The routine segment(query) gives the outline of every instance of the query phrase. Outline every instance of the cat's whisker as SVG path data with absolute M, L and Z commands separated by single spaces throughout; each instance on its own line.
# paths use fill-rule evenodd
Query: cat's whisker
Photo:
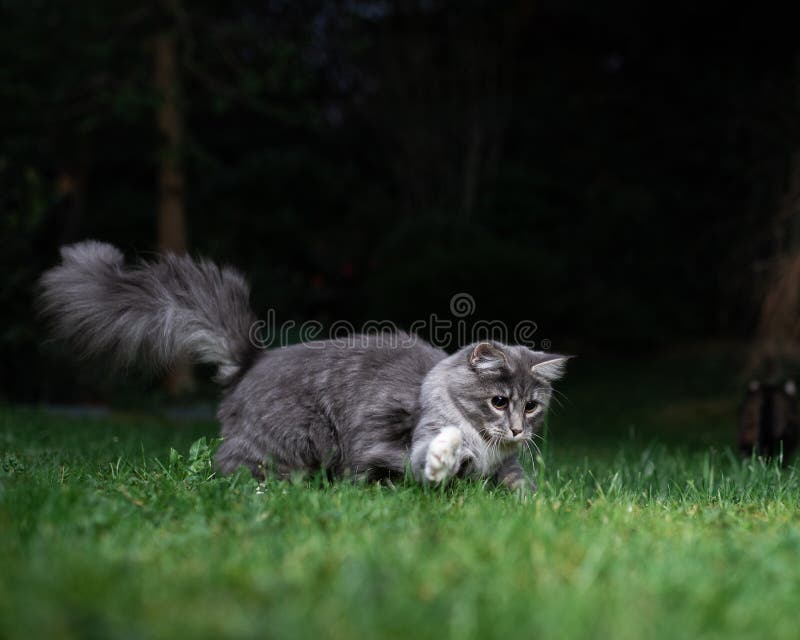
M 567 395 L 558 389 L 554 388 L 552 388 L 553 396 L 551 397 L 555 398 L 560 396 L 561 397 L 559 398 L 564 400 L 564 402 L 570 403 L 571 401 Z M 559 405 L 563 406 L 563 404 L 559 401 Z
M 543 440 L 541 435 L 535 433 L 531 433 L 531 437 L 524 441 L 530 453 L 530 446 L 533 446 L 536 450 L 539 456 L 543 457 L 541 450 L 536 443 L 533 438 L 538 437 Z M 533 455 L 532 458 L 533 460 Z
M 568 399 L 567 395 L 562 391 L 561 390 L 554 387 L 551 387 L 552 391 L 557 394 L 561 396 L 565 399 Z
M 526 445 L 528 453 L 530 457 L 531 467 L 533 473 L 536 473 L 536 458 L 532 450 L 530 445 L 536 443 L 528 442 Z M 541 452 L 540 455 L 541 458 Z
M 499 437 L 493 439 L 493 441 L 490 445 L 490 453 L 493 458 L 495 454 L 496 454 L 502 441 Z
M 525 441 L 524 445 L 530 458 L 530 460 L 532 467 L 535 463 L 535 459 L 532 451 L 530 446 L 530 442 L 529 441 Z
M 533 451 L 530 451 L 530 453 L 532 461 L 532 465 L 535 470 L 536 467 L 536 456 Z M 541 453 L 539 453 L 539 458 L 542 458 Z M 537 450 L 538 452 L 538 447 Z

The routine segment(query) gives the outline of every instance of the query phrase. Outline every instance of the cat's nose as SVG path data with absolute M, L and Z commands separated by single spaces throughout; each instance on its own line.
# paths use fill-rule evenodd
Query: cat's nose
M 512 425 L 510 428 L 512 435 L 515 436 L 519 435 L 522 431 L 522 426 L 520 425 Z

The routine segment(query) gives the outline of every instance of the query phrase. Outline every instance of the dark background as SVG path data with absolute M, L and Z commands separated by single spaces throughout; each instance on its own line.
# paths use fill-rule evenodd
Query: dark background
M 800 193 L 800 53 L 797 16 L 762 3 L 740 11 L 728 3 L 276 1 L 122 3 L 102 1 L 0 1 L 0 285 L 0 397 L 14 401 L 93 400 L 98 394 L 45 339 L 31 307 L 35 279 L 57 260 L 58 245 L 90 237 L 116 243 L 132 258 L 158 249 L 157 222 L 164 195 L 159 178 L 167 165 L 182 174 L 188 251 L 238 266 L 250 277 L 257 314 L 274 307 L 280 320 L 392 320 L 402 327 L 435 311 L 446 316 L 452 294 L 468 291 L 478 304 L 473 319 L 534 320 L 552 348 L 595 358 L 653 353 L 686 345 L 730 344 L 746 349 L 757 340 L 763 300 L 797 249 Z M 159 63 L 154 40 L 166 36 L 178 60 L 173 81 L 180 123 L 180 142 L 169 146 L 156 122 L 166 98 L 153 81 Z

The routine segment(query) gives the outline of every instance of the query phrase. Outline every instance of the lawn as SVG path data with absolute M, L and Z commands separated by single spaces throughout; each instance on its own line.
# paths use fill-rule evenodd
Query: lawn
M 33 409 L 0 408 L 0 638 L 159 638 L 188 637 L 343 638 L 675 638 L 797 637 L 800 594 L 800 481 L 795 471 L 752 460 L 741 462 L 730 453 L 736 397 L 735 386 L 714 368 L 686 371 L 681 363 L 637 364 L 608 373 L 600 363 L 581 370 L 563 387 L 568 399 L 555 409 L 537 471 L 539 493 L 529 501 L 475 482 L 460 482 L 443 490 L 426 490 L 407 482 L 393 485 L 269 481 L 260 485 L 246 475 L 214 478 L 210 465 L 214 423 L 176 423 L 150 415 L 116 412 L 107 417 L 64 418 Z

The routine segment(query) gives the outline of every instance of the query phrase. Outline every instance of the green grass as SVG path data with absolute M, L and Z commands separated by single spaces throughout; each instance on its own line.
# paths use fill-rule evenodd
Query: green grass
M 216 479 L 210 469 L 211 446 L 197 438 L 216 435 L 213 423 L 177 426 L 133 415 L 77 420 L 9 407 L 0 410 L 0 638 L 171 638 L 175 637 L 360 638 L 675 638 L 797 637 L 800 594 L 800 479 L 795 471 L 756 461 L 739 462 L 729 451 L 734 403 L 731 391 L 643 373 L 628 377 L 624 393 L 615 393 L 619 381 L 587 371 L 568 388 L 569 401 L 554 413 L 549 441 L 538 469 L 539 493 L 529 501 L 476 483 L 461 482 L 442 490 L 426 490 L 412 484 L 390 486 L 268 481 L 262 486 L 244 474 Z

